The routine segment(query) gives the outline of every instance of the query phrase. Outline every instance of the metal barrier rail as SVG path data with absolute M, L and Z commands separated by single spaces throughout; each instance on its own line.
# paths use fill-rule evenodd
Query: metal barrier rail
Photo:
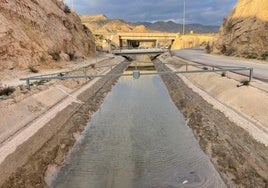
M 232 66 L 218 66 L 210 65 L 195 63 L 162 63 L 165 64 L 172 64 L 185 66 L 186 71 L 191 72 L 187 70 L 189 66 L 193 66 L 195 67 L 204 69 L 206 66 L 206 68 L 211 66 L 212 70 L 203 70 L 200 72 L 222 72 L 226 71 L 233 72 L 239 74 L 239 73 L 233 71 L 249 71 L 249 82 L 252 81 L 253 75 L 253 68 L 249 67 Z
M 120 64 L 129 64 L 129 62 L 120 62 L 122 63 L 117 63 L 108 65 L 98 66 L 91 66 L 95 64 L 91 64 L 80 68 L 69 71 L 57 72 L 58 73 L 47 74 L 35 76 L 30 77 L 26 78 L 21 78 L 20 80 L 26 81 L 27 89 L 31 90 L 30 89 L 30 81 L 34 81 L 48 80 L 59 79 L 59 80 L 79 78 L 84 78 L 88 79 L 96 77 L 104 77 L 104 75 L 88 75 L 87 71 L 90 70 L 94 70 L 109 67 L 112 71 L 112 68 Z M 80 73 L 78 72 L 82 72 L 83 76 L 71 76 L 70 74 L 76 73 Z M 115 76 L 117 75 L 112 75 Z
M 225 71 L 249 71 L 249 83 L 252 79 L 253 75 L 253 68 L 243 67 L 219 66 L 221 67 L 215 66 L 209 66 L 213 68 L 210 70 L 188 70 L 187 66 L 185 71 L 171 71 L 157 72 L 143 73 L 139 71 L 141 70 L 135 69 L 137 70 L 133 70 L 132 74 L 108 74 L 102 75 L 104 74 L 96 75 L 88 75 L 85 73 L 84 75 L 76 76 L 66 76 L 66 74 L 51 74 L 38 76 L 25 78 L 19 79 L 26 81 L 27 87 L 30 91 L 30 81 L 33 80 L 40 80 L 38 81 L 45 80 L 52 80 L 59 79 L 57 80 L 74 79 L 79 79 L 84 78 L 89 79 L 99 77 L 114 77 L 129 76 L 133 76 L 134 79 L 138 79 L 141 75 L 147 76 L 145 75 L 160 75 L 177 74 L 198 73 L 222 72 Z M 72 72 L 76 72 L 74 71 L 68 71 L 68 73 Z M 192 65 L 196 66 L 196 64 L 192 64 Z M 191 65 L 191 64 L 187 64 L 187 65 Z M 106 67 L 108 66 L 104 66 L 102 67 Z M 166 64 L 168 63 L 163 63 Z M 184 65 L 186 64 L 181 64 Z

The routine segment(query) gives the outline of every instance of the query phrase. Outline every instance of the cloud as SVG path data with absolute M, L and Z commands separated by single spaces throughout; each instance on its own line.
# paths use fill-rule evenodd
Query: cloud
M 118 18 L 123 19 L 130 22 L 147 21 L 151 22 L 154 21 L 175 20 L 177 22 L 182 22 L 183 14 L 183 4 L 184 0 L 134 0 L 130 1 L 124 0 L 66 0 L 65 2 L 80 14 L 104 14 L 111 18 Z M 238 0 L 186 0 L 186 23 L 199 23 L 209 25 L 220 25 L 224 17 L 226 17 L 233 7 Z

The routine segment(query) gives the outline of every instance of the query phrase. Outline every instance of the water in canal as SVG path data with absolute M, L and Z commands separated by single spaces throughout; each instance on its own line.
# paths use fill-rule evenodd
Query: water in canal
M 191 130 L 186 124 L 182 115 L 173 103 L 164 84 L 159 76 L 145 76 L 135 81 L 132 77 L 122 77 L 105 99 L 104 103 L 94 116 L 63 166 L 52 186 L 66 188 L 157 188 L 198 187 L 226 187 L 206 155 L 201 150 Z

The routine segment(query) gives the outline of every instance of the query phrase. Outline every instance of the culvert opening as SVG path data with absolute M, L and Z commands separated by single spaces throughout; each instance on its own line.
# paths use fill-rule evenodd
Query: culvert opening
M 128 66 L 127 71 L 139 70 L 142 71 L 156 71 L 156 70 L 153 64 L 146 65 L 142 65 L 136 64 L 138 65 L 133 64 L 132 66 L 132 64 Z

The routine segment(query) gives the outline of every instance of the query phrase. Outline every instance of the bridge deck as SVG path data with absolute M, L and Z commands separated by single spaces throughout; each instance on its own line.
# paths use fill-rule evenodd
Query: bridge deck
M 115 50 L 114 49 L 113 54 L 118 55 L 124 55 L 139 54 L 158 54 L 166 52 L 166 50 L 165 49 L 161 49 L 158 48 L 154 49 L 139 49 L 123 50 Z

